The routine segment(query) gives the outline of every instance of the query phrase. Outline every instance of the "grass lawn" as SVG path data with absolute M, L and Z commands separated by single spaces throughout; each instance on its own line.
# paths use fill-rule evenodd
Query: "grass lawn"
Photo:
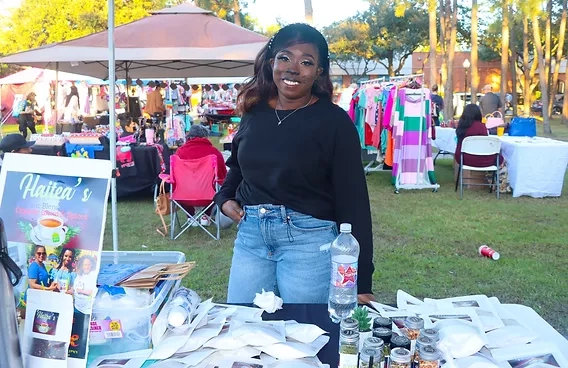
M 439 160 L 435 170 L 442 188 L 436 194 L 429 190 L 403 191 L 395 196 L 388 173 L 372 173 L 368 179 L 374 226 L 374 253 L 376 269 L 374 276 L 374 292 L 380 302 L 393 304 L 397 289 L 402 289 L 420 298 L 427 297 L 438 298 L 480 293 L 498 297 L 503 303 L 521 303 L 532 307 L 564 335 L 568 335 L 568 277 L 568 181 L 565 182 L 563 198 L 536 199 L 524 197 L 514 199 L 509 195 L 503 195 L 499 201 L 489 192 L 465 191 L 462 201 L 454 191 L 452 160 Z M 120 249 L 136 251 L 157 250 L 170 250 L 186 252 L 187 259 L 197 261 L 197 266 L 184 280 L 184 285 L 193 288 L 204 298 L 212 297 L 217 301 L 225 301 L 235 227 L 223 232 L 220 242 L 213 241 L 198 229 L 191 229 L 176 241 L 163 238 L 155 230 L 159 224 L 159 218 L 153 213 L 152 200 L 148 199 L 120 200 L 118 207 Z M 481 244 L 489 244 L 503 255 L 499 261 L 478 257 L 477 250 Z M 109 219 L 103 248 L 112 249 L 111 228 Z M 559 136 L 568 137 L 568 128 L 556 125 L 552 128 Z

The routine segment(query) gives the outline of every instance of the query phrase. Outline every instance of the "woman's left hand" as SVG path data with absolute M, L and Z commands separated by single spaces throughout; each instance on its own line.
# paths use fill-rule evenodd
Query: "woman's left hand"
M 368 302 L 372 301 L 376 301 L 376 300 L 373 294 L 358 294 L 358 304 L 371 304 Z

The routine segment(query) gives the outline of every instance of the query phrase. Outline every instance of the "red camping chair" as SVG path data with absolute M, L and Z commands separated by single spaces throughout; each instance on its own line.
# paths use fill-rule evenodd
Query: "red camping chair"
M 219 241 L 220 235 L 219 207 L 216 209 L 214 218 L 206 213 L 210 209 L 217 207 L 213 201 L 213 198 L 220 186 L 219 185 L 217 173 L 217 157 L 214 155 L 209 155 L 202 158 L 189 160 L 182 160 L 176 155 L 170 156 L 170 174 L 161 174 L 160 178 L 171 185 L 170 194 L 170 236 L 172 240 L 176 239 L 189 228 L 193 226 L 198 226 L 214 239 Z M 212 225 L 216 226 L 216 235 L 210 232 L 200 221 L 201 217 L 206 217 Z M 182 225 L 177 217 L 178 209 L 184 212 L 187 216 L 187 221 Z M 188 212 L 183 205 L 190 205 L 196 207 L 203 207 L 199 211 L 196 209 L 193 215 Z M 176 224 L 180 227 L 179 231 L 176 235 Z

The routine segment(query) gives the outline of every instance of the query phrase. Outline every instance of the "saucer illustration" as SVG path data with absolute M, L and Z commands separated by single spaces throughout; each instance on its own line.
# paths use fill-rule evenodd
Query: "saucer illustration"
M 42 236 L 37 225 L 29 233 L 31 239 L 34 244 L 39 245 L 51 246 L 56 247 L 62 245 L 65 241 L 65 234 L 55 234 L 58 236 L 54 238 L 46 238 Z

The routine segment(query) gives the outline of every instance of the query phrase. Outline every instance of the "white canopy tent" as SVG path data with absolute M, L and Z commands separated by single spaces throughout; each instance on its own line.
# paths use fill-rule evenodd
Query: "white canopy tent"
M 259 51 L 267 42 L 266 37 L 215 17 L 210 11 L 204 10 L 188 3 L 155 12 L 150 16 L 134 22 L 117 27 L 114 31 L 116 70 L 115 77 L 119 79 L 218 77 L 244 77 L 252 75 L 254 59 Z M 93 76 L 102 79 L 109 79 L 108 62 L 108 30 L 74 40 L 53 44 L 0 58 L 0 63 L 25 65 Z
M 156 12 L 150 16 L 122 26 L 114 28 L 114 0 L 108 0 L 108 31 L 101 32 L 70 41 L 45 46 L 11 55 L 0 59 L 0 63 L 25 65 L 93 76 L 103 79 L 108 79 L 109 85 L 115 85 L 116 79 L 155 78 L 230 77 L 247 77 L 253 75 L 253 68 L 255 57 L 268 40 L 266 37 L 215 17 L 212 13 L 188 3 Z M 116 191 L 116 178 L 111 185 L 113 249 L 118 251 L 118 237 Z M 116 132 L 111 128 L 110 140 L 112 153 L 116 150 Z M 115 123 L 115 114 L 110 114 L 109 122 L 113 127 Z M 110 88 L 110 101 L 114 100 L 115 88 Z M 111 154 L 112 166 L 116 169 L 116 157 Z

